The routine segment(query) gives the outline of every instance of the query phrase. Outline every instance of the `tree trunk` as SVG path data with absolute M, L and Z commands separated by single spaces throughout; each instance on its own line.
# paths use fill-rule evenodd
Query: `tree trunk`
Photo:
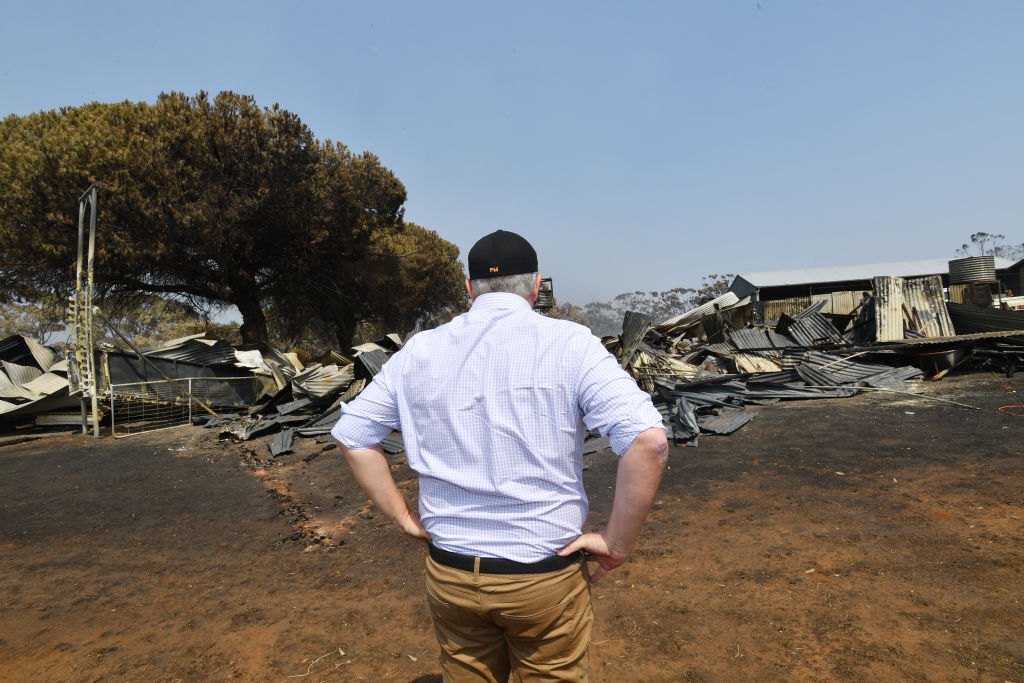
M 239 329 L 243 343 L 260 342 L 268 343 L 269 337 L 266 317 L 256 297 L 246 297 L 236 294 L 232 301 L 238 309 L 242 316 L 242 324 Z
M 356 325 L 354 322 L 344 321 L 337 321 L 334 326 L 336 339 L 340 349 L 347 351 L 353 344 Z

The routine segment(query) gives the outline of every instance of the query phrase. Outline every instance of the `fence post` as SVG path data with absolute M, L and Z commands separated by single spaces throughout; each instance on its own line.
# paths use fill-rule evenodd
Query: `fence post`
M 192 423 L 192 411 L 193 395 L 192 378 L 188 378 L 188 423 L 191 427 Z

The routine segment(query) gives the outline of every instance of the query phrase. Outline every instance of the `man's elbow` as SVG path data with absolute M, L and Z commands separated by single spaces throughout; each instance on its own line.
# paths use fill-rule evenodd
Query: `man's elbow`
M 663 469 L 666 465 L 668 460 L 668 447 L 666 435 L 664 430 L 660 428 L 651 428 L 639 434 L 634 442 L 634 446 L 643 453 L 645 457 L 651 464 Z

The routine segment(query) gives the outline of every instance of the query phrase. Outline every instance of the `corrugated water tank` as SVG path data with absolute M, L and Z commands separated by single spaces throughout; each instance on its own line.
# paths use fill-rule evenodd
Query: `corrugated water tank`
M 996 279 L 994 254 L 993 255 L 975 256 L 952 260 L 948 261 L 950 280 L 950 284 L 974 282 L 991 281 Z

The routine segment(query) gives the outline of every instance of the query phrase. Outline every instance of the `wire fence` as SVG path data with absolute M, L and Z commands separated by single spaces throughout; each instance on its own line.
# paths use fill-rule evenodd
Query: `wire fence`
M 197 401 L 201 402 L 212 409 L 239 408 L 251 406 L 257 396 L 257 379 L 251 375 L 244 377 L 219 377 L 179 378 L 172 382 L 163 380 L 110 385 L 111 430 L 117 439 L 137 434 L 192 424 L 193 416 L 209 415 Z

